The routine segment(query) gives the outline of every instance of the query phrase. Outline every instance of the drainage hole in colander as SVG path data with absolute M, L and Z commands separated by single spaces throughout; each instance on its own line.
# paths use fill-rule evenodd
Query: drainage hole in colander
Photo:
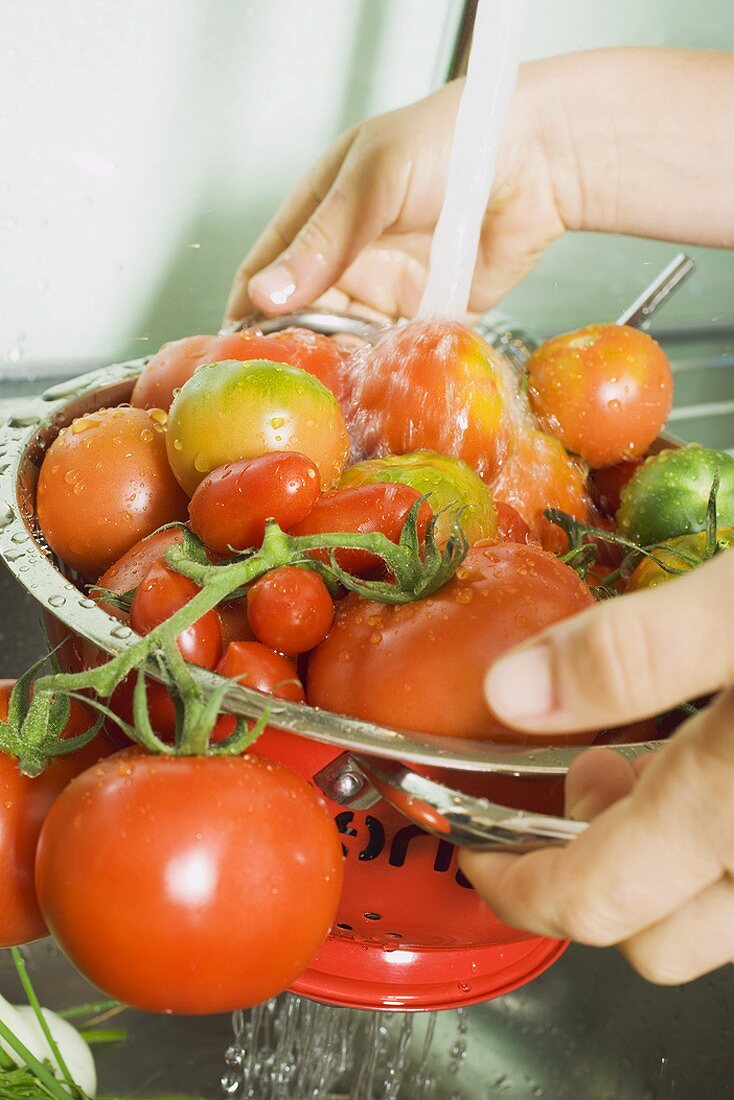
M 363 914 L 365 919 L 372 921 L 379 921 L 382 917 L 378 914 L 370 912 L 366 912 Z

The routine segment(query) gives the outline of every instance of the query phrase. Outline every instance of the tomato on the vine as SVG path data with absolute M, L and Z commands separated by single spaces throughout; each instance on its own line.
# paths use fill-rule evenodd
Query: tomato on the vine
M 237 641 L 229 644 L 216 668 L 218 674 L 235 680 L 244 686 L 292 702 L 302 703 L 306 700 L 303 687 L 295 666 L 288 658 L 257 641 Z M 211 742 L 223 741 L 235 731 L 236 719 L 230 714 L 221 714 L 217 721 L 211 736 Z
M 124 406 L 100 410 L 81 416 L 60 432 L 49 448 L 40 471 L 37 494 L 37 511 L 39 524 L 50 547 L 66 564 L 88 578 L 95 579 L 136 542 L 164 524 L 186 518 L 187 501 L 171 471 L 166 455 L 165 434 L 161 423 L 145 411 Z
M 648 588 L 654 588 L 673 580 L 678 576 L 689 572 L 708 559 L 708 536 L 706 530 L 695 533 L 679 536 L 664 541 L 654 550 L 654 557 L 646 557 L 641 560 L 627 580 L 625 591 L 630 592 Z M 717 553 L 727 551 L 734 547 L 734 527 L 724 527 L 717 530 Z
M 294 536 L 339 532 L 350 533 L 371 533 L 380 532 L 392 541 L 397 543 L 410 510 L 422 495 L 409 486 L 394 482 L 379 484 L 370 484 L 337 490 L 322 495 L 306 518 L 292 527 L 289 533 Z M 382 564 L 380 557 L 363 550 L 353 549 L 338 549 L 335 554 L 336 562 L 347 572 L 363 575 L 380 568 Z M 419 510 L 417 528 L 419 539 L 423 539 L 432 515 L 430 506 L 424 501 Z M 312 551 L 312 555 L 327 563 L 331 556 L 326 550 Z
M 309 650 L 321 642 L 328 632 L 334 616 L 334 604 L 324 581 L 313 570 L 292 566 L 285 566 L 270 571 L 253 584 L 247 594 L 248 619 L 254 634 L 262 643 L 289 656 L 296 656 Z
M 659 344 L 650 335 L 630 327 L 612 324 L 593 324 L 579 330 L 555 337 L 542 344 L 527 360 L 530 404 L 546 430 L 559 437 L 567 449 L 580 455 L 593 467 L 601 467 L 643 456 L 666 422 L 672 403 L 673 379 L 669 361 Z
M 189 514 L 192 529 L 209 548 L 225 554 L 232 548 L 241 549 L 258 546 L 262 541 L 266 520 L 274 519 L 284 531 L 306 517 L 320 496 L 321 485 L 318 467 L 310 458 L 296 452 L 276 451 L 253 458 L 236 461 L 215 469 L 200 482 L 189 503 Z
M 270 452 L 294 451 L 308 456 L 318 467 L 323 486 L 328 489 L 338 481 L 349 453 L 349 443 L 342 413 L 333 394 L 316 377 L 301 369 L 279 362 L 259 359 L 246 361 L 225 360 L 204 365 L 186 382 L 174 400 L 169 415 L 166 441 L 169 461 L 176 477 L 190 496 L 206 475 L 216 468 L 241 459 L 251 459 Z
M 333 629 L 309 659 L 307 698 L 310 704 L 383 725 L 447 736 L 521 742 L 523 735 L 500 724 L 487 707 L 483 687 L 488 667 L 505 651 L 523 642 L 546 627 L 594 604 L 590 591 L 571 568 L 539 547 L 506 542 L 473 547 L 453 579 L 430 598 L 391 607 L 350 594 L 339 605 Z M 533 739 L 533 743 L 594 740 L 593 733 Z
M 590 486 L 595 503 L 604 515 L 613 518 L 620 506 L 621 491 L 640 466 L 640 462 L 629 461 L 591 471 Z
M 34 881 L 34 869 L 37 841 L 45 817 L 58 796 L 72 778 L 113 751 L 113 746 L 102 733 L 87 745 L 73 753 L 53 758 L 41 774 L 32 778 L 21 773 L 15 756 L 0 752 L 0 925 L 0 948 L 24 944 L 47 934 L 46 926 L 37 903 Z M 86 707 L 74 700 L 70 704 L 69 718 L 61 734 L 65 738 L 76 737 L 86 732 L 94 722 Z M 14 683 L 10 680 L 0 680 L 0 722 L 7 719 L 10 696 Z
M 252 755 L 229 757 L 157 756 L 129 750 L 84 773 L 64 790 L 43 824 L 36 861 L 36 886 L 41 910 L 58 943 L 81 972 L 105 994 L 144 1011 L 196 1014 L 223 1012 L 256 1004 L 284 990 L 309 964 L 331 927 L 340 895 L 343 873 L 340 837 L 321 799 L 302 776 Z
M 198 594 L 200 590 L 195 583 L 167 566 L 162 560 L 151 566 L 135 593 L 130 610 L 130 624 L 137 633 L 146 635 L 173 615 Z M 178 635 L 177 643 L 182 656 L 189 662 L 208 669 L 213 669 L 221 657 L 221 629 L 216 610 L 210 610 Z

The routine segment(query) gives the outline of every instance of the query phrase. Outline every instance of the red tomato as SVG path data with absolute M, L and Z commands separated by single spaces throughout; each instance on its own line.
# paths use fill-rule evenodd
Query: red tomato
M 216 669 L 220 675 L 234 679 L 245 686 L 289 701 L 302 703 L 305 699 L 303 688 L 295 667 L 287 658 L 257 641 L 249 642 L 233 642 L 227 648 Z M 234 732 L 236 721 L 232 715 L 223 714 L 218 719 L 211 736 L 213 742 L 224 740 Z
M 220 620 L 222 639 L 222 649 L 224 653 L 231 642 L 254 641 L 255 639 L 250 626 L 247 613 L 247 601 L 245 597 L 218 606 L 217 610 Z
M 620 507 L 620 497 L 621 491 L 642 463 L 631 461 L 621 463 L 601 469 L 592 471 L 590 481 L 595 500 L 601 510 L 606 516 L 613 518 Z
M 562 530 L 545 519 L 544 512 L 547 507 L 557 508 L 583 521 L 589 520 L 589 502 L 585 474 L 578 462 L 569 456 L 557 438 L 535 430 L 517 435 L 512 453 L 493 489 L 495 499 L 511 505 L 522 517 L 546 549 L 562 553 L 567 547 L 567 539 Z
M 176 393 L 200 365 L 225 360 L 240 360 L 265 359 L 287 363 L 305 370 L 314 375 L 337 395 L 339 387 L 339 368 L 346 354 L 338 344 L 328 337 L 302 329 L 292 328 L 270 336 L 251 330 L 224 335 L 198 335 L 187 337 L 164 345 L 146 365 L 136 383 L 131 399 L 133 406 L 168 410 Z
M 39 776 L 31 778 L 20 773 L 16 757 L 0 752 L 0 898 L 0 949 L 23 944 L 48 934 L 37 902 L 34 881 L 34 866 L 37 842 L 43 821 L 57 797 L 72 778 L 112 751 L 112 744 L 101 734 L 89 744 L 71 755 L 58 757 L 51 761 Z M 78 702 L 72 700 L 69 719 L 61 736 L 74 737 L 84 733 L 93 724 L 89 712 Z M 6 721 L 13 680 L 0 680 L 0 720 Z
M 340 837 L 322 801 L 306 781 L 293 772 L 250 755 L 235 757 L 159 757 L 130 750 L 87 771 L 66 788 L 46 819 L 38 845 L 36 883 L 41 910 L 54 937 L 78 969 L 105 994 L 144 1011 L 202 1014 L 230 1011 L 266 1000 L 286 988 L 308 965 L 325 938 L 335 914 L 343 877 Z
M 182 544 L 183 532 L 180 526 L 159 531 L 139 541 L 101 575 L 97 583 L 99 587 L 118 594 L 123 594 L 135 589 L 141 584 L 151 567 L 162 560 L 168 547 Z
M 612 324 L 597 324 L 547 340 L 527 361 L 531 405 L 546 429 L 559 437 L 567 449 L 581 455 L 591 466 L 596 468 L 643 456 L 666 422 L 672 404 L 673 380 L 669 361 L 658 343 L 649 335 L 633 328 Z
M 350 393 L 347 403 L 349 428 L 356 445 L 367 457 L 384 453 L 402 454 L 424 448 L 461 458 L 488 482 L 497 474 L 509 450 L 517 388 L 510 366 L 499 357 L 479 335 L 455 322 L 415 322 L 391 331 L 373 347 L 360 349 L 346 365 Z
M 399 483 L 382 483 L 337 490 L 323 495 L 306 518 L 288 531 L 293 536 L 335 532 L 373 533 L 382 532 L 392 541 L 397 543 L 409 511 L 421 495 L 412 487 Z M 351 573 L 363 575 L 380 568 L 383 562 L 377 556 L 361 550 L 340 549 L 336 553 L 336 559 L 341 568 Z M 423 539 L 432 514 L 429 505 L 424 501 L 419 512 L 418 525 L 419 538 Z M 313 555 L 326 562 L 330 560 L 328 551 L 314 551 Z
M 495 502 L 498 520 L 498 533 L 497 538 L 501 541 L 530 544 L 536 541 L 529 526 L 516 510 L 509 503 Z
M 247 595 L 248 616 L 251 628 L 258 640 L 275 650 L 293 656 L 306 652 L 323 640 L 331 626 L 334 614 L 333 600 L 324 582 L 313 570 L 290 566 L 284 566 L 270 571 L 253 584 Z
M 135 593 L 130 610 L 130 624 L 137 634 L 146 635 L 188 603 L 201 590 L 192 581 L 168 567 L 162 560 L 151 567 Z M 221 655 L 221 629 L 217 612 L 212 609 L 177 636 L 177 643 L 183 657 L 191 663 L 209 669 L 214 669 Z
M 522 741 L 524 735 L 502 726 L 486 707 L 483 686 L 488 668 L 501 654 L 552 624 L 594 604 L 590 591 L 571 568 L 540 548 L 507 542 L 472 548 L 454 578 L 432 597 L 397 607 L 368 601 L 351 594 L 339 605 L 333 630 L 310 657 L 307 687 L 309 704 L 388 726 L 454 737 Z M 532 737 L 533 743 L 593 740 L 593 733 L 548 738 Z
M 221 553 L 228 553 L 231 547 L 242 549 L 261 545 L 266 519 L 273 519 L 285 530 L 304 519 L 313 508 L 320 494 L 321 484 L 318 467 L 311 459 L 297 452 L 282 452 L 276 451 L 251 459 L 244 459 L 219 467 L 206 476 L 197 487 L 189 504 L 190 526 L 208 547 Z
M 142 410 L 124 407 L 104 409 L 78 418 L 58 435 L 46 454 L 39 477 L 37 497 L 38 522 L 51 548 L 69 567 L 94 580 L 136 542 L 167 522 L 186 519 L 187 501 L 171 471 L 166 457 L 165 434 L 161 423 Z

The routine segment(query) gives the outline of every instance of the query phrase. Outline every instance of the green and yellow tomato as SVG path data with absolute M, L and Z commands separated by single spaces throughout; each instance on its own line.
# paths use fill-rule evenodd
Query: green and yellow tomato
M 297 451 L 309 457 L 317 466 L 325 489 L 337 484 L 348 455 L 348 438 L 342 414 L 333 393 L 314 376 L 299 368 L 267 360 L 234 361 L 227 360 L 200 366 L 183 386 L 171 405 L 168 423 L 167 446 L 169 462 L 181 486 L 190 496 L 207 473 L 224 464 L 276 451 Z
M 464 461 L 428 450 L 419 450 L 408 454 L 387 456 L 358 463 L 346 470 L 341 479 L 341 486 L 345 488 L 377 483 L 399 483 L 407 485 L 426 496 L 433 512 L 437 515 L 436 534 L 439 541 L 446 541 L 456 523 L 460 524 L 469 542 L 474 543 L 481 539 L 496 537 L 498 532 L 497 512 L 491 493 L 479 476 Z
M 709 499 L 717 470 L 720 481 L 717 497 L 717 527 L 734 526 L 734 458 L 725 452 L 692 445 L 678 449 L 668 449 L 648 458 L 639 468 L 621 492 L 621 503 L 615 519 L 620 532 L 639 545 L 644 546 L 705 529 L 707 525 Z
M 644 558 L 637 566 L 627 582 L 626 591 L 635 591 L 646 588 L 653 588 L 673 580 L 680 575 L 689 572 L 708 559 L 707 546 L 707 532 L 703 531 L 680 536 L 665 541 L 655 552 L 655 558 Z M 734 546 L 734 527 L 719 528 L 717 535 L 717 541 L 720 552 Z M 677 572 L 668 571 L 665 566 Z

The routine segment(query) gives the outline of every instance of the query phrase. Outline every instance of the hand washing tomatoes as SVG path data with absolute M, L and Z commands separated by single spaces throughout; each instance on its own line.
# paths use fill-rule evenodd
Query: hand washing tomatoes
M 251 755 L 235 757 L 156 757 L 130 749 L 89 769 L 64 790 L 43 824 L 37 853 L 36 884 L 41 911 L 56 940 L 75 966 L 105 994 L 144 1011 L 202 1014 L 225 1012 L 255 1004 L 280 993 L 307 967 L 326 936 L 336 913 L 343 877 L 340 837 L 322 801 L 302 777 Z
M 308 569 L 291 566 L 285 566 L 270 571 L 252 585 L 247 594 L 248 619 L 254 634 L 262 643 L 289 656 L 296 656 L 309 650 L 321 642 L 328 632 L 334 616 L 334 604 L 325 583 L 316 573 Z
M 665 424 L 672 404 L 673 380 L 669 361 L 659 344 L 650 336 L 634 328 L 612 324 L 597 324 L 547 340 L 527 360 L 530 403 L 546 430 L 558 436 L 568 450 L 579 454 L 593 467 L 601 467 L 643 456 Z
M 296 452 L 275 452 L 220 466 L 205 477 L 195 491 L 189 505 L 191 527 L 207 546 L 225 555 L 231 548 L 242 549 L 259 546 L 262 541 L 266 520 L 274 519 L 282 529 L 287 530 L 307 516 L 320 496 L 321 485 L 318 467 L 310 458 Z
M 143 410 L 123 406 L 96 411 L 79 417 L 59 433 L 46 454 L 39 477 L 37 496 L 38 521 L 49 546 L 66 564 L 88 578 L 95 579 L 136 542 L 163 524 L 186 518 L 186 498 L 177 483 L 166 458 L 165 433 L 162 423 Z
M 351 594 L 340 604 L 333 629 L 310 658 L 307 683 L 307 702 L 336 712 L 394 727 L 453 737 L 518 741 L 522 735 L 501 725 L 489 711 L 482 686 L 489 666 L 506 650 L 519 644 L 546 627 L 594 604 L 589 589 L 572 569 L 541 548 L 507 542 L 472 548 L 454 578 L 432 597 L 400 606 L 387 606 Z M 593 741 L 593 733 L 544 739 L 548 741 L 577 740 L 583 743 Z M 533 743 L 543 743 L 543 739 L 533 736 Z
M 101 733 L 90 743 L 72 754 L 54 758 L 39 776 L 32 778 L 21 773 L 15 756 L 0 752 L 0 949 L 23 944 L 48 934 L 37 902 L 34 881 L 34 868 L 37 842 L 43 821 L 55 800 L 72 778 L 112 751 L 113 745 Z M 72 701 L 68 721 L 61 736 L 69 738 L 81 735 L 89 729 L 93 721 L 88 710 L 76 701 Z M 10 696 L 14 681 L 0 679 L 0 721 L 7 721 Z
M 316 377 L 335 394 L 339 393 L 340 381 L 339 371 L 346 354 L 336 342 L 325 336 L 302 329 L 291 328 L 270 336 L 251 330 L 219 335 L 195 335 L 165 344 L 145 366 L 134 387 L 131 402 L 135 407 L 168 410 L 177 392 L 188 380 L 199 366 L 217 361 L 264 359 L 285 363 L 304 369 Z
M 264 360 L 240 361 L 228 360 L 202 366 L 180 390 L 170 409 L 167 434 L 167 449 L 170 465 L 183 489 L 191 495 L 206 475 L 218 467 L 242 459 L 252 459 L 269 452 L 295 451 L 308 456 L 318 467 L 324 489 L 333 486 L 339 479 L 349 451 L 349 443 L 342 414 L 333 394 L 311 374 L 290 365 Z

